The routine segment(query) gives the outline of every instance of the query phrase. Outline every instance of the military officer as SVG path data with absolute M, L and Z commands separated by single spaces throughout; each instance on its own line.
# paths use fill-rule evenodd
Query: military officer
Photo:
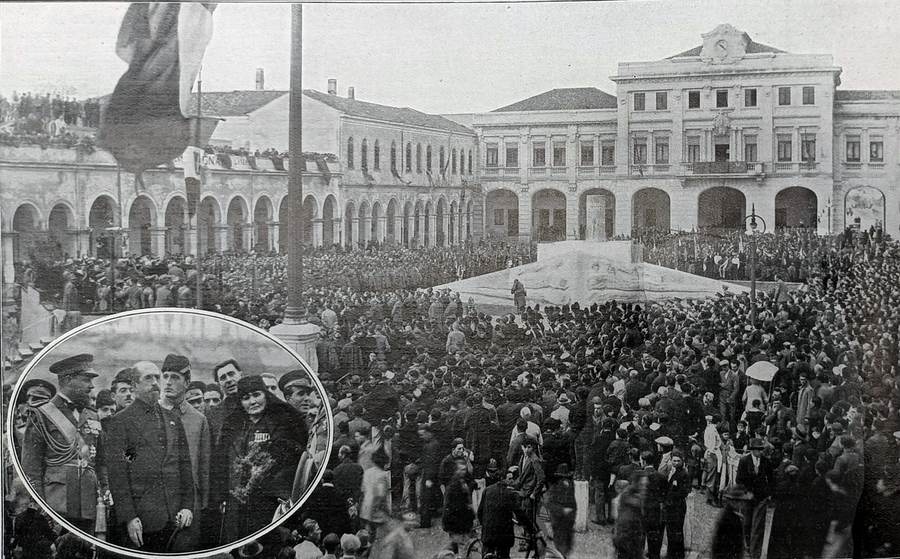
M 90 407 L 93 379 L 98 375 L 92 368 L 93 356 L 88 353 L 69 357 L 50 365 L 50 372 L 58 376 L 59 387 L 56 396 L 32 411 L 26 427 L 22 451 L 22 466 L 26 477 L 43 501 L 77 528 L 90 534 L 94 531 L 99 487 L 95 467 L 98 441 L 101 427 L 96 411 Z

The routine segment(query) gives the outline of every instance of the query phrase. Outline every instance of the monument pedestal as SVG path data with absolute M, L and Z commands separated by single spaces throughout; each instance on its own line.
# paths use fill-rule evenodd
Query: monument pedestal
M 278 338 L 295 351 L 304 359 L 315 375 L 318 371 L 318 362 L 316 352 L 316 344 L 319 338 L 320 328 L 314 324 L 305 321 L 301 322 L 286 322 L 271 327 L 269 332 Z

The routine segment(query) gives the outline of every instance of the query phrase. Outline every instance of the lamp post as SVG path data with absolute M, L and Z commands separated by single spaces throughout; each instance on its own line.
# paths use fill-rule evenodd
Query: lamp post
M 749 219 L 749 226 L 751 237 L 750 272 L 751 291 L 750 295 L 751 303 L 751 313 L 750 317 L 752 326 L 755 328 L 757 315 L 756 289 L 756 272 L 757 250 L 757 234 L 759 226 L 758 221 L 762 223 L 762 228 L 761 233 L 764 233 L 766 229 L 766 222 L 761 216 L 755 213 L 755 204 L 752 204 L 751 214 L 745 217 L 745 224 Z

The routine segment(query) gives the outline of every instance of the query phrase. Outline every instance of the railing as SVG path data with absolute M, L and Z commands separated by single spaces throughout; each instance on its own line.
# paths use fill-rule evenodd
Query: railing
M 774 168 L 775 172 L 779 172 L 783 173 L 788 172 L 793 172 L 795 169 L 795 162 L 774 162 Z
M 530 170 L 530 174 L 534 176 L 541 175 L 545 175 L 547 172 L 547 168 L 545 167 L 531 167 Z
M 503 170 L 503 177 L 518 177 L 520 172 L 519 167 L 504 167 Z
M 551 167 L 551 174 L 554 175 L 565 175 L 567 170 L 567 167 L 563 166 L 553 166 L 555 167 Z
M 616 170 L 616 166 L 614 165 L 601 165 L 599 168 L 600 173 L 603 174 L 614 174 Z
M 582 165 L 577 168 L 577 174 L 580 176 L 594 176 L 597 172 L 597 167 L 592 165 Z

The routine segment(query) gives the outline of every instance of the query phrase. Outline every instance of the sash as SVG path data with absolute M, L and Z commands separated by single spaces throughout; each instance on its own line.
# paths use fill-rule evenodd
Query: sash
M 80 442 L 80 436 L 75 425 L 70 421 L 52 401 L 48 401 L 43 405 L 36 408 L 40 411 L 54 424 L 63 435 L 69 445 L 74 445 Z

